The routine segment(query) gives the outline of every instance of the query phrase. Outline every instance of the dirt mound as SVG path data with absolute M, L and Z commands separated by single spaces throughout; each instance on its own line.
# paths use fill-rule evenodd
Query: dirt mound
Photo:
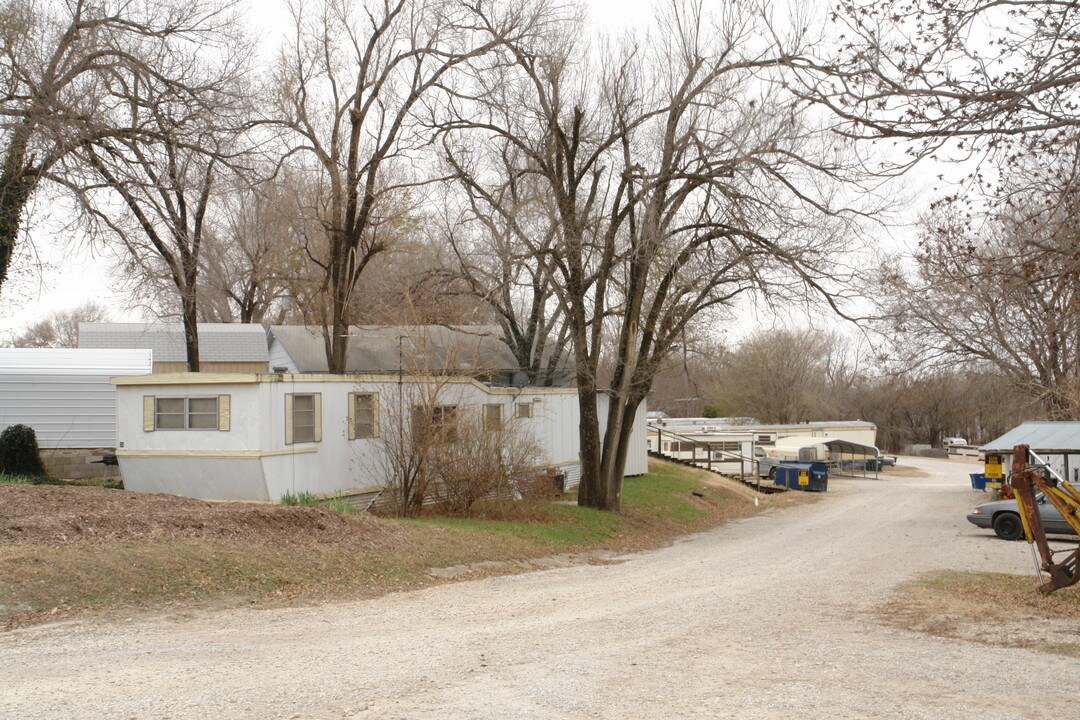
M 392 544 L 401 531 L 392 524 L 364 513 L 346 514 L 319 507 L 291 507 L 269 504 L 241 503 L 214 503 L 161 494 L 142 494 L 105 488 L 14 485 L 0 485 L 0 543 L 23 543 L 55 545 L 106 540 L 135 540 L 147 538 L 202 538 L 235 539 L 288 543 L 345 542 L 373 548 Z

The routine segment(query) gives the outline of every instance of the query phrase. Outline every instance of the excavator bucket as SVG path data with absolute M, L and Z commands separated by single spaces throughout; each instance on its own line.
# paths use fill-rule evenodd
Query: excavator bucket
M 1050 580 L 1039 587 L 1040 592 L 1047 594 L 1059 589 L 1071 586 L 1080 581 L 1080 545 L 1076 550 L 1069 554 L 1064 561 L 1057 563 L 1051 563 L 1044 566 L 1050 576 Z
M 1041 492 L 1046 500 L 1052 503 L 1062 514 L 1070 524 L 1080 532 L 1080 505 L 1077 501 L 1077 491 L 1065 479 L 1055 477 L 1045 464 L 1025 445 L 1018 445 L 1014 447 L 1012 472 L 1008 481 L 1014 491 L 1027 541 L 1035 546 L 1041 558 L 1040 568 L 1049 575 L 1049 580 L 1039 587 L 1040 592 L 1047 594 L 1080 582 L 1080 545 L 1059 562 L 1054 559 L 1056 554 L 1050 547 L 1038 509 L 1037 492 Z

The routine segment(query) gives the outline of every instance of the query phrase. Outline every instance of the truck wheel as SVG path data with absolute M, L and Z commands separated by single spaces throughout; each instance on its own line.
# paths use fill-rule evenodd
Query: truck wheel
M 1013 513 L 1005 513 L 1000 514 L 994 518 L 993 525 L 995 532 L 999 538 L 1006 540 L 1013 541 L 1020 539 L 1023 535 L 1023 527 L 1019 516 Z
M 776 475 L 777 470 L 776 467 L 772 467 L 769 471 L 768 476 L 769 480 L 774 481 L 775 481 Z

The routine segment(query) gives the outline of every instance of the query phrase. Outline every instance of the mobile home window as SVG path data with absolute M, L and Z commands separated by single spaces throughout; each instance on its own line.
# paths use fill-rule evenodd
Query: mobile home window
M 315 396 L 311 394 L 303 395 L 295 393 L 292 397 L 292 439 L 294 443 L 315 442 Z
M 189 429 L 218 429 L 218 400 L 215 396 L 210 398 L 188 398 L 187 416 Z
M 164 430 L 173 429 L 210 430 L 219 430 L 219 397 L 167 398 L 160 397 L 155 399 L 154 429 Z
M 517 403 L 515 409 L 515 418 L 518 419 L 531 418 L 533 415 L 533 407 L 532 403 Z
M 443 405 L 425 406 L 417 405 L 412 408 L 412 431 L 414 438 L 418 439 L 424 437 L 429 433 L 442 435 L 445 439 L 453 441 L 457 436 L 457 405 Z
M 484 406 L 484 429 L 490 431 L 494 431 L 502 429 L 503 421 L 503 406 L 499 404 L 489 404 Z
M 353 435 L 354 439 L 373 438 L 378 436 L 377 423 L 377 394 L 353 394 Z

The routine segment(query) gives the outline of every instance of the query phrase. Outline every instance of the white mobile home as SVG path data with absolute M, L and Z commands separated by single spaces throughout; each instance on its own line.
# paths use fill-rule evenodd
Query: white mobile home
M 80 478 L 101 473 L 101 466 L 90 463 L 116 446 L 116 390 L 110 381 L 111 377 L 147 374 L 151 372 L 152 356 L 150 350 L 13 349 L 0 347 L 0 431 L 11 425 L 23 424 L 34 428 L 47 470 L 52 474 L 64 478 Z
M 735 423 L 728 419 L 696 418 L 663 418 L 650 421 L 650 438 L 655 438 L 657 431 L 694 437 L 701 436 L 705 438 L 714 435 L 729 433 L 751 433 L 756 446 L 772 446 L 781 438 L 793 437 L 842 439 L 869 446 L 876 445 L 876 424 L 866 421 L 818 421 L 801 423 L 779 424 L 758 423 L 751 420 Z
M 118 405 L 118 456 L 127 489 L 144 492 L 163 492 L 206 499 L 277 500 L 287 493 L 311 492 L 317 494 L 370 492 L 387 485 L 389 474 L 386 462 L 387 444 L 394 440 L 390 433 L 408 433 L 408 421 L 420 407 L 429 413 L 474 412 L 496 425 L 512 422 L 540 448 L 539 466 L 563 474 L 568 488 L 576 485 L 580 475 L 577 390 L 572 388 L 491 387 L 470 378 L 423 378 L 380 375 L 282 374 L 219 375 L 179 374 L 116 378 Z M 628 461 L 627 475 L 647 471 L 643 406 L 636 450 Z
M 846 460 L 859 460 L 865 455 L 876 456 L 876 424 L 863 421 L 832 421 L 789 424 L 764 424 L 705 418 L 657 418 L 649 422 L 647 432 L 648 450 L 673 458 L 692 461 L 728 473 L 753 472 L 759 461 L 767 457 L 775 459 L 830 459 L 838 464 Z

